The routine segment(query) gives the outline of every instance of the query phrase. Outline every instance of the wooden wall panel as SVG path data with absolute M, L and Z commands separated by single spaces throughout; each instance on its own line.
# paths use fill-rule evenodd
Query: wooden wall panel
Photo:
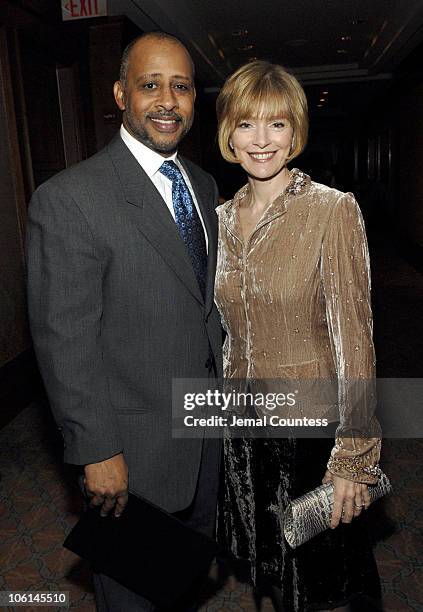
M 423 82 L 411 88 L 401 96 L 399 107 L 393 112 L 393 116 L 397 118 L 398 160 L 398 205 L 397 209 L 401 224 L 409 238 L 421 249 L 423 249 Z
M 121 114 L 115 103 L 113 93 L 113 84 L 118 78 L 121 54 L 122 50 L 123 20 L 119 20 L 91 27 L 89 33 L 89 62 L 91 82 L 91 90 L 97 151 L 104 147 L 112 138 L 119 128 L 121 121 Z
M 21 53 L 22 77 L 28 121 L 28 127 L 34 179 L 36 187 L 37 186 L 64 168 L 65 164 L 62 129 L 57 83 L 56 66 L 55 58 L 22 36 L 20 49 Z
M 0 366 L 11 360 L 27 348 L 30 344 L 27 324 L 24 273 L 23 235 L 26 215 L 25 198 L 20 160 L 8 57 L 7 39 L 5 29 L 1 27 L 0 32 L 0 192 L 0 358 Z

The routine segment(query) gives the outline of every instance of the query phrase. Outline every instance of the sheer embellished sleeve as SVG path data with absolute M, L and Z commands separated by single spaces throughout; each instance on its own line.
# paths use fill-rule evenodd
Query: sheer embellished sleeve
M 381 438 L 380 426 L 375 416 L 376 402 L 375 358 L 372 336 L 373 329 L 370 295 L 370 267 L 367 243 L 362 215 L 352 194 L 342 194 L 335 204 L 322 245 L 321 260 L 321 276 L 326 304 L 326 313 L 333 357 L 336 365 L 340 424 L 337 429 L 335 443 L 327 467 L 335 475 L 360 483 L 373 484 L 377 482 L 379 471 L 378 463 L 380 454 Z

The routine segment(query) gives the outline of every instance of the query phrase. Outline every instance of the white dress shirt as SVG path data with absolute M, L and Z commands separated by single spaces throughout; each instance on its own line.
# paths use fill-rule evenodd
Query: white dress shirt
M 194 192 L 188 176 L 185 170 L 177 157 L 177 152 L 170 156 L 165 158 L 149 148 L 136 139 L 121 124 L 120 135 L 123 141 L 153 183 L 165 202 L 174 220 L 175 216 L 172 197 L 172 181 L 161 173 L 159 170 L 164 161 L 173 161 L 178 167 L 182 174 L 200 218 L 205 236 L 206 246 L 208 252 L 208 239 L 206 230 L 200 209 Z

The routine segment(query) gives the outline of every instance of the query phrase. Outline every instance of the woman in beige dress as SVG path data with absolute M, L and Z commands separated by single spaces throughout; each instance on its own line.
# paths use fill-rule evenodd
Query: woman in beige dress
M 348 603 L 358 596 L 380 597 L 378 574 L 367 533 L 364 514 L 370 503 L 368 487 L 377 482 L 381 432 L 374 416 L 375 405 L 374 386 L 375 369 L 370 298 L 369 259 L 362 216 L 353 196 L 314 182 L 300 170 L 287 168 L 287 164 L 304 151 L 308 127 L 306 95 L 297 80 L 280 66 L 256 60 L 238 69 L 226 82 L 217 100 L 219 146 L 225 160 L 242 165 L 249 181 L 229 201 L 219 207 L 219 249 L 216 276 L 216 300 L 227 335 L 224 347 L 225 378 L 247 380 L 251 391 L 262 379 L 336 379 L 338 396 L 333 405 L 319 406 L 315 415 L 339 423 L 334 439 L 273 438 L 271 433 L 264 439 L 226 437 L 225 442 L 225 483 L 221 514 L 227 543 L 236 556 L 250 561 L 252 581 L 259 587 L 267 584 L 273 591 L 275 608 L 287 611 L 348 609 Z M 293 551 L 284 540 L 282 530 L 283 511 L 289 501 L 321 484 L 322 480 L 334 482 L 334 506 L 331 529 Z

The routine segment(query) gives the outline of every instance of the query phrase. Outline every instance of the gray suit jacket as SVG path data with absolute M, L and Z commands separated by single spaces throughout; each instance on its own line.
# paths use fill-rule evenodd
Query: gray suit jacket
M 81 465 L 99 461 L 123 451 L 129 466 L 130 489 L 172 512 L 188 507 L 194 495 L 202 447 L 202 439 L 171 439 L 171 394 L 173 377 L 208 378 L 211 359 L 221 376 L 221 325 L 213 300 L 217 237 L 217 189 L 212 177 L 187 160 L 182 160 L 194 189 L 207 230 L 209 245 L 207 294 L 204 302 L 187 252 L 176 225 L 159 193 L 117 134 L 109 145 L 93 157 L 55 176 L 37 189 L 30 203 L 27 245 L 29 316 L 36 354 L 56 421 L 64 439 L 66 462 Z

